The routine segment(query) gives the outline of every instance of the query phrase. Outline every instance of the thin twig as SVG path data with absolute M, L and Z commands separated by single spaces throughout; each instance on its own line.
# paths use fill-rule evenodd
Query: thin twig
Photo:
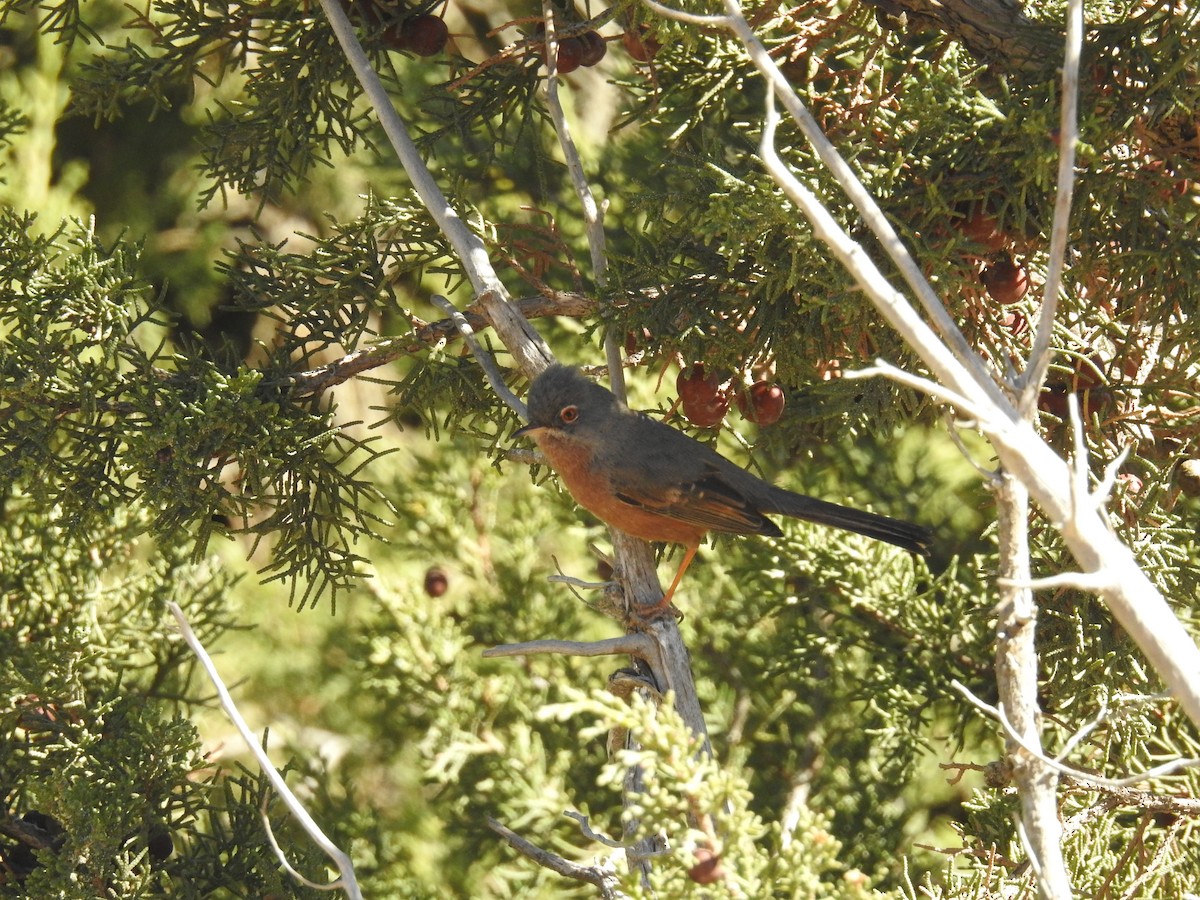
M 654 658 L 655 645 L 652 639 L 639 631 L 604 640 L 585 642 L 547 639 L 496 646 L 483 651 L 482 655 L 487 658 L 552 654 L 569 656 L 590 657 L 621 654 L 634 656 L 649 662 Z
M 628 896 L 619 890 L 619 880 L 613 871 L 592 866 L 581 866 L 537 846 L 514 832 L 492 817 L 487 817 L 487 826 L 513 848 L 542 867 L 547 868 L 565 877 L 594 885 L 600 889 L 601 895 L 606 900 L 619 900 Z
M 1125 445 L 1116 457 L 1106 465 L 1104 474 L 1093 493 L 1093 501 L 1097 510 L 1102 509 L 1107 503 L 1116 484 L 1119 471 L 1127 459 L 1131 451 L 1131 446 Z
M 1018 816 L 1014 818 L 1018 837 L 1026 855 L 1026 860 L 1039 884 L 1039 893 L 1043 896 L 1047 896 L 1044 888 L 1045 878 L 1043 872 L 1043 866 L 1036 850 L 1032 844 L 1025 821 L 1022 817 Z M 1068 891 L 1067 897 L 1071 896 Z
M 573 587 L 591 590 L 609 590 L 620 583 L 611 580 L 598 582 L 587 580 L 565 574 L 551 575 L 547 579 L 548 582 L 568 585 Z
M 526 404 L 513 394 L 505 382 L 493 355 L 479 343 L 469 322 L 445 296 L 433 294 L 430 301 L 445 313 L 455 325 L 483 370 L 494 392 L 525 421 L 529 418 Z
M 1100 592 L 1110 584 L 1109 580 L 1102 572 L 1094 573 L 1068 572 L 1045 577 L 1016 579 L 1002 577 L 997 579 L 998 586 L 1005 588 L 1016 588 L 1036 591 L 1072 588 L 1092 592 Z
M 179 605 L 170 601 L 166 604 L 179 625 L 183 638 L 195 655 L 216 689 L 221 706 L 230 720 L 235 726 L 266 777 L 284 802 L 289 811 L 309 836 L 334 863 L 342 877 L 330 883 L 329 888 L 343 888 L 352 900 L 361 900 L 362 895 L 355 876 L 353 864 L 349 857 L 326 836 L 290 789 L 263 749 L 246 723 L 207 652 L 195 634 Z
M 520 448 L 507 448 L 501 454 L 502 458 L 518 463 L 531 466 L 536 465 L 546 465 L 546 458 L 538 451 L 531 450 Z
M 1099 793 L 1105 798 L 1105 805 L 1110 809 L 1118 805 L 1130 806 L 1145 812 L 1165 813 L 1182 817 L 1200 818 L 1200 800 L 1194 797 L 1158 794 L 1153 792 L 1127 788 L 1114 788 L 1098 783 L 1093 780 L 1068 778 L 1066 782 L 1071 788 Z
M 943 416 L 946 420 L 947 432 L 963 457 L 979 474 L 988 484 L 993 483 L 998 476 L 998 469 L 990 468 L 977 460 L 971 450 L 966 445 L 960 433 L 960 427 L 970 427 L 964 424 L 954 421 L 953 417 L 948 409 Z
M 547 106 L 583 216 L 591 260 L 593 282 L 602 293 L 607 287 L 607 257 L 604 221 L 607 203 L 598 203 L 588 180 L 584 166 L 560 100 L 559 91 L 560 82 L 556 66 L 556 53 L 558 42 L 558 25 L 551 0 L 543 0 L 542 7 L 546 28 L 548 77 L 546 83 Z M 606 329 L 604 341 L 611 390 L 621 403 L 627 402 L 620 351 L 621 344 L 611 327 Z
M 964 397 L 934 381 L 899 368 L 883 360 L 876 360 L 875 365 L 859 369 L 847 371 L 841 376 L 849 380 L 863 379 L 881 376 L 944 402 L 973 417 L 978 421 L 985 412 L 982 408 L 977 408 Z
M 1077 729 L 1064 743 L 1063 747 L 1055 757 L 1056 762 L 1061 762 L 1069 756 L 1082 741 L 1107 719 L 1109 711 L 1107 698 L 1101 697 L 1100 710 L 1094 718 Z
M 292 374 L 287 380 L 298 397 L 315 395 L 365 372 L 381 367 L 406 355 L 422 352 L 438 342 L 458 339 L 460 333 L 454 322 L 449 318 L 429 323 L 416 322 L 413 333 L 400 337 L 385 339 L 366 349 L 353 351 L 319 368 Z M 512 303 L 520 314 L 528 319 L 550 316 L 564 316 L 582 318 L 597 312 L 599 301 L 574 292 L 555 292 L 551 294 L 520 298 Z M 478 311 L 478 303 L 461 312 L 475 332 L 491 326 L 491 322 Z
M 1080 412 L 1078 395 L 1074 392 L 1067 395 L 1068 415 L 1071 430 L 1073 451 L 1068 462 L 1071 475 L 1069 483 L 1071 503 L 1071 515 L 1084 510 L 1095 512 L 1098 508 L 1091 502 L 1090 487 L 1090 476 L 1084 426 Z
M 327 891 L 340 889 L 340 882 L 326 883 L 318 883 L 309 879 L 292 866 L 276 839 L 267 809 L 270 794 L 264 794 L 262 803 L 259 810 L 261 819 L 268 842 L 272 848 L 281 866 L 294 880 L 303 885 L 316 890 Z
M 579 824 L 581 833 L 587 838 L 614 849 L 626 849 L 627 845 L 620 841 L 594 831 L 590 825 L 589 817 L 577 811 L 565 810 L 564 815 L 574 820 Z
M 606 328 L 604 338 L 604 344 L 610 388 L 621 404 L 628 405 L 628 400 L 624 374 L 623 343 L 618 332 L 611 325 Z
M 543 10 L 546 26 L 548 77 L 546 83 L 547 105 L 574 190 L 579 201 L 584 220 L 595 283 L 603 290 L 607 283 L 607 265 L 606 240 L 603 225 L 604 207 L 596 201 L 559 97 L 559 80 L 556 69 L 557 25 L 552 0 L 543 0 Z
M 1127 788 L 1143 781 L 1167 776 L 1188 768 L 1200 767 L 1200 758 L 1181 758 L 1149 769 L 1144 772 L 1119 779 L 1112 779 L 1075 769 L 1043 754 L 1039 754 L 1042 761 L 1060 774 L 1081 782 L 1085 782 L 1111 789 Z M 954 680 L 951 685 L 973 705 L 999 722 L 1008 737 L 1021 746 L 1026 752 L 1034 754 L 1039 752 L 1027 744 L 1022 736 L 1016 732 L 1002 708 L 990 705 L 972 693 L 968 687 Z
M 1018 407 L 1025 417 L 1032 415 L 1049 367 L 1051 340 L 1070 233 L 1070 216 L 1075 178 L 1074 166 L 1078 133 L 1078 99 L 1079 71 L 1084 29 L 1083 0 L 1068 0 L 1065 56 L 1062 73 L 1062 95 L 1059 132 L 1059 157 L 1056 195 L 1046 281 L 1040 310 L 1025 374 L 1020 382 L 1021 394 Z

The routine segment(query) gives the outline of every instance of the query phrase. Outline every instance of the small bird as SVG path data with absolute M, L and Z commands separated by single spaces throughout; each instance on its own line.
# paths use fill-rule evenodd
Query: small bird
M 529 423 L 515 432 L 514 437 L 531 436 L 578 503 L 611 526 L 645 540 L 683 544 L 685 556 L 668 590 L 651 611 L 665 609 L 708 532 L 781 536 L 782 532 L 766 514 L 775 513 L 856 532 L 927 556 L 931 532 L 922 526 L 812 498 L 771 485 L 681 432 L 621 404 L 611 392 L 570 366 L 552 365 L 533 380 L 528 397 Z

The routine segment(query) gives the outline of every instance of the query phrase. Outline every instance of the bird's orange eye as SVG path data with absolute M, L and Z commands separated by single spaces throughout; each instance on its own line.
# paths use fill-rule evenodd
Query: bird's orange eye
M 561 410 L 559 415 L 562 422 L 566 424 L 571 424 L 578 420 L 579 414 L 577 406 L 573 405 L 568 405 Z

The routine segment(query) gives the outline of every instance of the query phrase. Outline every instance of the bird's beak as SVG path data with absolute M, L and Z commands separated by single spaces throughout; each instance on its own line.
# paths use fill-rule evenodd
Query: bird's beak
M 531 435 L 538 431 L 542 430 L 545 426 L 530 423 L 516 430 L 512 435 L 512 439 L 514 439 Z

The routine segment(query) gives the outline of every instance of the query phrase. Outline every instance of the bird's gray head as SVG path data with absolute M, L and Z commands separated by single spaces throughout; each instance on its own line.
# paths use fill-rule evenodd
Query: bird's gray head
M 529 424 L 518 431 L 517 435 L 527 434 L 544 429 L 564 434 L 575 434 L 603 426 L 620 407 L 616 398 L 610 391 L 586 378 L 578 369 L 557 364 L 542 372 L 532 383 L 527 399 Z

